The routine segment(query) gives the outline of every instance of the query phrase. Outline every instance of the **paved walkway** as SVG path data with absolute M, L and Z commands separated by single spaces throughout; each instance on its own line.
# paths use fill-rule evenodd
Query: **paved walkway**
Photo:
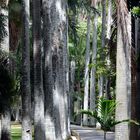
M 103 135 L 104 134 L 102 130 L 97 130 L 94 128 L 84 127 L 73 125 L 71 125 L 71 130 L 73 130 L 77 132 L 80 136 L 81 140 L 104 140 Z M 114 133 L 112 132 L 108 132 L 107 135 L 107 140 L 114 140 Z

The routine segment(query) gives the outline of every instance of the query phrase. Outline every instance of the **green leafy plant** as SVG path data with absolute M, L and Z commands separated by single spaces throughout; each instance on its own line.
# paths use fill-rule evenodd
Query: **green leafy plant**
M 20 87 L 20 81 L 14 77 L 10 71 L 9 66 L 9 60 L 11 60 L 11 57 L 5 52 L 1 50 L 0 51 L 0 113 L 3 113 L 4 110 L 8 108 L 13 104 L 15 96 L 17 96 L 17 93 L 19 93 Z
M 115 120 L 115 111 L 117 104 L 115 100 L 109 100 L 102 97 L 103 98 L 100 98 L 98 102 L 98 106 L 96 110 L 95 111 L 89 110 L 81 110 L 82 115 L 83 114 L 86 114 L 91 117 L 93 117 L 100 123 L 101 127 L 101 128 L 104 132 L 104 140 L 106 140 L 106 135 L 107 131 L 111 131 L 114 126 L 121 123 L 125 122 L 130 123 L 136 123 L 134 124 L 138 125 L 140 124 L 135 121 L 127 119 L 125 120 L 119 121 Z
M 132 11 L 131 9 L 132 14 L 137 15 L 135 16 L 140 16 L 140 7 L 133 7 Z

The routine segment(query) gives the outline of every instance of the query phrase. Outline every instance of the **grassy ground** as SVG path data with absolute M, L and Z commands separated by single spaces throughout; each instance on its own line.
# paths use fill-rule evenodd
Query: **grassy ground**
M 15 124 L 11 126 L 11 130 L 12 140 L 21 140 L 21 125 L 17 124 Z
M 21 125 L 19 124 L 12 124 L 11 127 L 11 132 L 12 140 L 21 140 Z

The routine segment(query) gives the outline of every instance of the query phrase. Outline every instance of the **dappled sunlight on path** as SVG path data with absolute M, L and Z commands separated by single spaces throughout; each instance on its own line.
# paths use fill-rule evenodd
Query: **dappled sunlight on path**
M 96 130 L 94 127 L 93 129 L 88 127 L 84 127 L 73 125 L 71 125 L 71 130 L 75 131 L 76 132 L 80 135 L 81 140 L 103 140 L 104 139 L 103 136 L 103 131 L 101 130 Z M 115 138 L 114 137 L 114 133 L 112 132 L 108 132 L 107 135 L 107 140 L 114 140 Z

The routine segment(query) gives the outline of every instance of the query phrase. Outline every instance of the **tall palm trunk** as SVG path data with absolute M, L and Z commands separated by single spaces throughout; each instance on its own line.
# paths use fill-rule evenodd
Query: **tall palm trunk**
M 102 0 L 102 29 L 101 40 L 101 44 L 103 51 L 104 49 L 106 44 L 105 39 L 106 41 L 106 0 Z M 104 77 L 102 74 L 100 77 L 100 95 L 98 96 L 103 96 L 104 94 Z M 103 62 L 104 60 L 104 56 L 103 58 L 104 54 L 101 54 L 101 58 Z
M 56 138 L 59 140 L 63 139 L 62 138 L 62 131 L 61 118 L 63 117 L 60 117 L 61 113 L 62 110 L 64 109 L 60 110 L 60 102 L 63 103 L 63 109 L 64 107 L 64 102 L 62 101 L 63 95 L 63 88 L 62 73 L 61 74 L 60 76 L 60 67 L 62 72 L 63 64 L 62 56 L 63 52 L 63 48 L 60 43 L 60 37 L 62 37 L 61 31 L 60 27 L 61 27 L 60 23 L 61 15 L 60 17 L 61 7 L 61 1 L 58 0 L 54 1 L 54 0 L 52 1 L 52 5 L 53 9 L 50 12 L 52 16 L 51 17 L 51 24 L 52 22 L 51 31 L 52 53 L 52 69 L 53 83 L 52 88 L 53 92 L 53 96 L 54 102 L 53 100 L 54 106 L 54 112 L 55 128 Z M 56 11 L 57 10 L 58 10 L 58 4 L 59 6 L 60 10 L 57 14 Z M 58 26 L 60 26 L 58 31 Z M 64 116 L 64 111 L 63 114 Z M 56 5 L 57 3 L 57 7 Z
M 101 39 L 101 43 L 102 51 L 100 55 L 101 55 L 101 60 L 104 64 L 105 57 L 104 56 L 104 49 L 106 44 L 105 39 L 106 41 L 106 0 L 102 0 L 102 26 Z M 104 76 L 105 75 L 101 74 L 98 79 L 98 83 L 99 93 L 99 97 L 98 95 L 99 98 L 103 96 L 104 96 Z M 99 128 L 101 127 L 99 123 L 97 121 L 96 127 Z
M 63 40 L 64 44 L 63 51 L 63 82 L 64 86 L 63 84 L 64 88 L 64 98 L 65 114 L 66 124 L 65 122 L 66 139 L 70 134 L 70 114 L 69 105 L 70 101 L 69 90 L 69 64 L 68 49 L 67 43 L 68 39 L 68 20 L 66 16 L 66 21 L 65 25 L 66 24 L 64 28 L 65 28 L 63 32 Z M 67 8 L 67 4 L 66 3 L 65 12 L 66 13 Z
M 134 40 L 134 43 L 132 43 L 131 56 L 131 119 L 134 120 L 138 120 L 137 111 L 136 112 L 137 108 L 137 81 L 138 77 L 137 76 L 137 62 L 139 62 L 137 55 L 137 37 L 136 37 L 138 33 L 139 27 L 139 26 L 136 21 L 137 21 L 137 18 L 134 18 L 132 15 L 132 20 L 130 21 L 132 21 L 131 25 L 132 29 L 132 40 Z M 130 127 L 130 140 L 136 139 L 140 139 L 138 137 L 138 126 L 134 124 L 133 123 Z
M 82 119 L 82 115 L 77 113 L 79 113 L 79 111 L 83 108 L 82 103 L 82 102 L 78 97 L 77 99 L 74 103 L 74 112 L 78 114 L 77 116 L 76 116 L 75 120 L 76 124 L 81 125 L 82 127 L 83 120 Z M 78 80 L 76 87 L 77 87 L 78 96 L 81 95 L 81 85 L 80 80 Z M 78 73 L 78 77 L 77 75 L 78 78 L 77 79 L 80 79 L 80 74 L 79 76 L 80 72 L 79 74 L 80 70 Z
M 70 63 L 70 121 L 73 122 L 74 122 L 74 89 L 75 75 L 75 69 L 76 69 L 75 65 L 75 61 L 73 59 Z
M 0 117 L 1 121 L 1 127 L 0 131 L 1 135 L 0 138 L 1 136 L 1 140 L 9 140 L 11 139 L 10 128 L 11 119 L 10 114 L 11 116 L 10 111 L 10 106 L 8 106 L 4 111 L 1 118 Z M 0 13 L 4 15 L 6 17 L 5 24 L 5 30 L 7 35 L 5 36 L 2 42 L 0 42 L 0 48 L 4 51 L 8 53 L 9 53 L 9 16 L 8 18 L 9 14 L 9 13 L 7 9 L 3 8 L 0 7 Z M 7 2 L 6 6 L 8 4 Z
M 102 27 L 101 40 L 101 44 L 103 51 L 105 47 L 105 45 L 106 41 L 105 43 L 106 37 L 106 0 L 102 0 Z M 104 94 L 104 78 L 103 74 L 101 74 L 100 79 L 99 95 L 99 97 L 103 96 Z M 101 61 L 104 61 L 105 57 L 104 59 L 104 55 L 102 52 L 101 57 Z
M 104 48 L 105 46 L 106 41 L 105 43 L 106 35 L 106 0 L 102 0 L 102 28 L 101 41 L 102 48 Z
M 65 0 L 61 0 L 60 3 L 61 7 L 61 11 L 63 11 L 58 14 L 62 14 L 58 16 L 60 16 L 60 22 L 59 20 L 60 25 L 58 25 L 58 28 L 62 28 L 61 29 L 59 33 L 60 37 L 59 55 L 59 83 L 62 89 L 62 92 L 60 96 L 60 115 L 61 113 L 60 118 L 61 126 L 62 138 L 63 140 L 67 139 L 68 135 L 69 135 L 68 132 L 68 100 L 69 87 L 68 82 L 68 60 L 67 43 L 67 22 L 66 11 L 67 5 Z
M 66 8 L 66 1 L 64 0 L 53 0 L 52 3 L 51 13 L 52 31 L 51 35 L 52 43 L 52 53 L 53 51 L 52 57 L 53 75 L 53 86 L 54 104 L 54 108 L 56 124 L 56 133 L 57 139 L 61 138 L 61 133 L 62 135 L 62 139 L 66 139 L 67 135 L 66 124 L 67 123 L 66 116 L 65 96 L 64 79 L 64 70 L 65 72 L 63 65 L 64 67 L 64 57 L 63 53 L 67 46 L 67 40 L 66 42 L 67 37 L 65 36 L 67 36 L 66 32 L 67 28 Z
M 118 121 L 126 119 L 130 119 L 131 113 L 131 16 L 128 10 L 127 5 L 127 1 L 125 0 L 117 0 L 117 16 L 118 20 L 117 25 L 117 68 L 116 87 L 116 102 L 118 102 L 119 103 L 116 108 L 116 120 Z M 129 140 L 129 127 L 127 123 L 121 123 L 115 127 L 115 140 Z
M 140 107 L 139 109 L 140 103 L 140 85 L 139 87 L 140 79 L 140 44 L 139 46 L 140 42 L 140 18 L 137 18 L 135 22 L 136 22 L 135 25 L 136 29 L 135 30 L 136 34 L 135 35 L 135 43 L 136 47 L 135 45 L 136 49 L 137 53 L 136 52 L 137 60 L 137 65 L 136 63 L 137 67 L 136 75 L 137 77 L 137 83 L 135 84 L 137 84 L 136 88 L 137 86 L 136 90 L 137 94 L 136 92 L 136 114 L 137 120 L 140 120 Z M 137 135 L 138 133 L 137 139 L 140 139 L 139 128 L 137 128 Z
M 111 36 L 111 32 L 112 18 L 112 8 L 113 4 L 112 6 L 112 0 L 108 0 L 108 10 L 107 23 L 107 30 L 106 37 L 109 41 Z
M 17 103 L 15 115 L 15 122 L 19 122 L 20 118 L 20 107 L 19 103 Z
M 59 111 L 54 112 L 54 108 L 53 101 L 54 103 L 53 96 L 54 96 L 53 91 L 53 76 L 52 69 L 53 71 L 52 62 L 52 28 L 51 13 L 51 8 L 52 2 L 48 0 L 43 0 L 43 4 L 42 2 L 43 8 L 43 38 L 44 56 L 44 86 L 45 104 L 45 139 L 48 140 L 55 140 L 57 136 L 58 139 L 59 140 L 61 137 L 58 136 L 60 134 L 61 135 L 58 131 L 58 135 L 57 135 L 57 131 L 55 137 L 55 125 L 56 121 L 54 117 L 54 115 L 56 115 L 57 114 L 59 118 L 59 115 L 56 113 Z M 58 130 L 60 130 L 60 124 L 58 121 Z
M 10 127 L 11 120 L 10 107 L 9 108 L 5 108 L 5 109 L 2 115 L 2 125 L 1 123 L 2 127 L 1 138 L 1 140 L 11 140 L 11 136 L 10 131 L 11 128 Z
M 112 19 L 112 0 L 108 0 L 108 9 L 107 24 L 107 31 L 106 35 L 107 43 L 107 48 L 108 52 L 106 53 L 108 53 L 106 58 L 107 62 L 106 61 L 107 65 L 107 69 L 111 68 L 110 67 L 110 43 L 111 33 Z M 105 78 L 105 94 L 107 95 L 105 95 L 109 100 L 111 98 L 110 93 L 110 77 L 108 74 Z
M 29 29 L 30 9 L 30 1 L 28 0 L 22 0 L 23 23 L 23 27 L 22 48 L 22 81 L 21 85 L 22 99 L 22 140 L 30 140 L 32 139 L 32 135 L 31 118 L 31 98 L 30 81 L 30 48 L 29 33 Z
M 96 67 L 92 67 L 91 69 L 91 73 L 90 86 L 90 110 L 95 110 L 95 107 L 96 103 L 95 105 L 96 95 L 96 87 L 95 89 L 96 85 Z M 95 64 L 96 64 L 97 52 L 97 39 L 98 23 L 98 16 L 97 12 L 94 12 L 94 16 L 93 27 L 93 33 L 92 48 L 92 63 Z M 95 126 L 95 120 L 94 118 L 90 118 L 90 125 Z M 95 3 L 94 7 L 95 5 L 95 9 L 97 7 Z
M 49 101 L 49 106 L 47 102 L 46 101 L 45 112 L 46 116 L 47 115 L 45 119 L 51 119 L 51 123 L 55 124 L 55 132 L 56 138 L 54 138 L 54 140 L 57 138 L 59 140 L 66 139 L 67 135 L 67 127 L 66 122 L 67 124 L 66 111 L 66 104 L 67 100 L 66 95 L 67 90 L 64 87 L 64 80 L 66 77 L 65 75 L 67 70 L 66 69 L 64 70 L 65 63 L 64 58 L 65 57 L 63 53 L 67 51 L 63 49 L 66 47 L 67 39 L 67 29 L 66 8 L 66 2 L 62 0 L 58 0 L 48 1 L 44 0 L 43 2 L 44 8 L 44 29 L 45 30 L 47 31 L 47 35 L 44 39 L 44 44 L 46 41 L 46 49 L 44 46 L 45 52 L 45 69 L 49 72 L 48 74 L 44 73 L 46 74 L 44 82 L 49 84 L 49 89 L 50 89 L 48 93 L 45 93 L 45 100 Z M 47 76 L 49 76 L 49 79 L 47 79 Z M 52 104 L 53 102 L 53 108 L 52 106 L 51 102 Z M 48 26 L 46 28 L 45 24 L 46 25 Z M 49 128 L 53 129 L 52 127 Z M 49 108 L 52 107 L 51 109 Z
M 0 48 L 4 51 L 8 53 L 9 51 L 9 13 L 7 9 L 6 10 L 6 6 L 5 8 L 1 8 L 1 5 L 0 7 L 0 14 L 4 15 L 6 20 L 5 21 L 5 27 L 6 35 L 3 40 L 0 44 Z
M 41 36 L 41 4 L 40 0 L 34 0 L 33 3 L 33 41 L 34 59 L 34 129 L 34 136 L 35 140 L 41 139 L 39 140 L 45 140 L 44 120 L 44 98 L 43 83 L 42 66 L 42 53 Z
M 91 24 L 91 17 L 90 13 L 89 13 L 87 21 L 87 35 L 86 46 L 86 50 L 85 63 L 85 67 L 84 82 L 85 83 L 84 90 L 84 104 L 83 108 L 84 110 L 88 110 L 89 95 L 89 69 L 90 55 L 90 38 Z M 88 115 L 84 114 L 83 117 L 83 125 L 88 125 Z

